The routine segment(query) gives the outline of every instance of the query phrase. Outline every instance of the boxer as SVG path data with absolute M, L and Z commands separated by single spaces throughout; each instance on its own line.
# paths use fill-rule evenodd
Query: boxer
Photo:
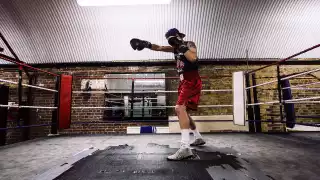
M 193 110 L 197 110 L 199 102 L 202 86 L 202 82 L 198 70 L 198 64 L 197 49 L 195 43 L 191 41 L 184 41 L 185 34 L 181 33 L 175 28 L 168 30 L 165 36 L 170 46 L 161 46 L 151 43 L 147 41 L 134 38 L 135 39 L 131 39 L 130 43 L 133 49 L 140 51 L 146 48 L 156 51 L 168 52 L 173 53 L 175 58 L 176 62 L 177 71 L 180 77 L 180 81 L 178 89 L 178 99 L 176 103 L 175 110 L 178 117 L 181 130 L 181 141 L 180 148 L 175 154 L 171 155 L 166 159 L 171 160 L 181 160 L 193 157 L 193 153 L 190 148 L 190 146 L 196 146 L 203 145 L 206 143 L 197 129 L 195 124 L 193 120 L 188 113 L 189 111 Z M 193 142 L 189 145 L 190 138 L 189 134 L 191 129 L 195 137 Z

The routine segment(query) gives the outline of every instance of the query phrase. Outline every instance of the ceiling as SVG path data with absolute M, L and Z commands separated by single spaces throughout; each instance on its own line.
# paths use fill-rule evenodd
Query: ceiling
M 80 7 L 75 0 L 0 0 L 0 31 L 6 38 L 21 60 L 30 63 L 63 63 L 102 62 L 136 60 L 144 60 L 173 59 L 172 54 L 168 53 L 154 52 L 146 50 L 140 52 L 132 50 L 129 44 L 131 38 L 141 38 L 162 45 L 167 45 L 164 35 L 169 28 L 175 27 L 186 34 L 186 39 L 194 41 L 198 47 L 200 59 L 226 58 L 245 58 L 247 49 L 249 58 L 283 58 L 307 48 L 320 43 L 320 0 L 205 0 L 172 0 L 171 5 L 154 5 L 99 7 Z M 316 49 L 299 57 L 308 58 L 320 58 L 320 49 Z M 10 52 L 6 49 L 3 53 L 11 56 Z M 0 46 L 5 47 L 1 41 Z

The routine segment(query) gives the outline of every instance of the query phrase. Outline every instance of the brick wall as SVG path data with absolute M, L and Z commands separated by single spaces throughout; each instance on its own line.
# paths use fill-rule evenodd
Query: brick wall
M 104 110 L 98 109 L 72 109 L 72 123 L 71 128 L 61 131 L 62 134 L 111 134 L 126 133 L 126 126 L 141 125 L 168 125 L 164 123 L 105 123 L 104 116 Z M 98 67 L 50 69 L 50 71 L 79 76 L 103 76 L 109 73 L 119 72 L 126 73 L 161 72 L 166 74 L 166 76 L 177 76 L 173 67 L 163 66 L 158 66 L 146 67 L 140 66 L 138 67 Z M 209 65 L 200 67 L 200 75 L 209 77 L 203 80 L 203 89 L 232 89 L 232 72 L 249 70 L 257 68 L 261 66 L 234 66 Z M 72 106 L 105 106 L 105 94 L 92 94 L 89 96 L 86 94 L 73 94 L 72 101 Z M 232 92 L 207 92 L 202 94 L 200 101 L 200 105 L 232 104 Z M 34 106 L 53 106 L 54 100 L 54 93 L 40 90 L 34 90 L 33 103 Z M 259 101 L 264 102 L 276 100 L 278 99 L 276 83 L 257 88 Z M 36 109 L 31 111 L 31 120 L 30 124 L 46 124 L 51 122 L 52 110 L 42 109 Z M 275 105 L 261 105 L 261 116 L 262 120 L 279 120 L 279 116 L 273 116 L 279 113 L 279 107 Z M 221 115 L 232 114 L 232 108 L 226 107 L 221 108 L 199 108 L 198 112 L 193 112 L 192 115 Z M 296 109 L 297 115 L 319 115 L 320 111 L 318 104 L 297 104 Z M 256 73 L 257 84 L 272 80 L 276 77 L 276 67 L 270 67 Z M 55 89 L 55 84 L 54 77 L 39 73 L 36 85 L 43 84 L 46 88 Z M 30 128 L 30 138 L 34 138 L 44 136 L 50 133 L 50 126 L 38 127 Z M 299 72 L 316 68 L 318 66 L 301 66 L 294 65 L 290 66 L 282 66 L 281 72 L 290 73 Z M 7 134 L 8 139 L 8 143 L 13 143 L 21 140 L 23 129 L 9 130 Z M 17 71 L 10 69 L 0 69 L 1 78 L 17 81 Z M 319 95 L 319 91 L 311 91 L 293 90 L 293 94 L 294 98 L 306 97 Z M 275 131 L 283 130 L 283 126 L 280 124 L 263 123 L 263 131 Z M 318 80 L 310 76 L 290 81 L 292 85 L 318 81 Z M 176 90 L 178 84 L 178 80 L 166 80 L 166 90 Z M 18 102 L 17 97 L 17 87 L 13 85 L 10 89 L 10 101 Z M 167 106 L 174 105 L 177 98 L 176 93 L 169 93 L 167 96 Z M 81 79 L 74 79 L 73 84 L 73 91 L 80 91 Z M 27 100 L 28 89 L 24 88 L 23 102 Z M 12 127 L 16 126 L 16 122 L 10 122 L 7 126 Z M 174 115 L 174 108 L 168 110 L 169 115 Z M 315 121 L 315 119 L 303 119 L 303 121 Z M 25 74 L 24 76 L 24 83 L 28 83 Z M 75 124 L 78 122 L 89 122 L 91 123 Z M 319 86 L 309 86 L 311 87 L 320 87 Z

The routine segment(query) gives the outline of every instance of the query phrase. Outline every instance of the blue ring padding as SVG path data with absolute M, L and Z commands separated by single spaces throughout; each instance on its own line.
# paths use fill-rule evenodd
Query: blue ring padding
M 285 102 L 284 106 L 284 110 L 286 119 L 286 127 L 290 128 L 294 128 L 296 120 L 294 105 L 295 104 L 291 104 L 293 103 L 287 104 Z M 283 100 L 290 100 L 292 99 L 292 95 L 291 88 L 286 88 L 288 89 L 282 89 L 282 91 Z M 290 87 L 290 83 L 288 79 L 285 80 L 281 81 L 280 80 L 281 86 L 283 88 Z
M 140 134 L 147 133 L 153 133 L 154 129 L 153 126 L 141 126 L 140 129 Z

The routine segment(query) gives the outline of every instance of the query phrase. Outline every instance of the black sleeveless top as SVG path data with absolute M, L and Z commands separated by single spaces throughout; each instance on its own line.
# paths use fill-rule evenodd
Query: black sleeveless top
M 187 59 L 182 52 L 181 54 L 175 47 L 174 51 L 174 55 L 176 62 L 177 71 L 179 75 L 184 73 L 185 72 L 193 71 L 198 70 L 198 60 L 194 61 L 196 62 L 191 62 L 187 60 Z M 185 42 L 184 42 L 188 47 L 193 46 L 195 47 L 193 42 L 187 41 Z

